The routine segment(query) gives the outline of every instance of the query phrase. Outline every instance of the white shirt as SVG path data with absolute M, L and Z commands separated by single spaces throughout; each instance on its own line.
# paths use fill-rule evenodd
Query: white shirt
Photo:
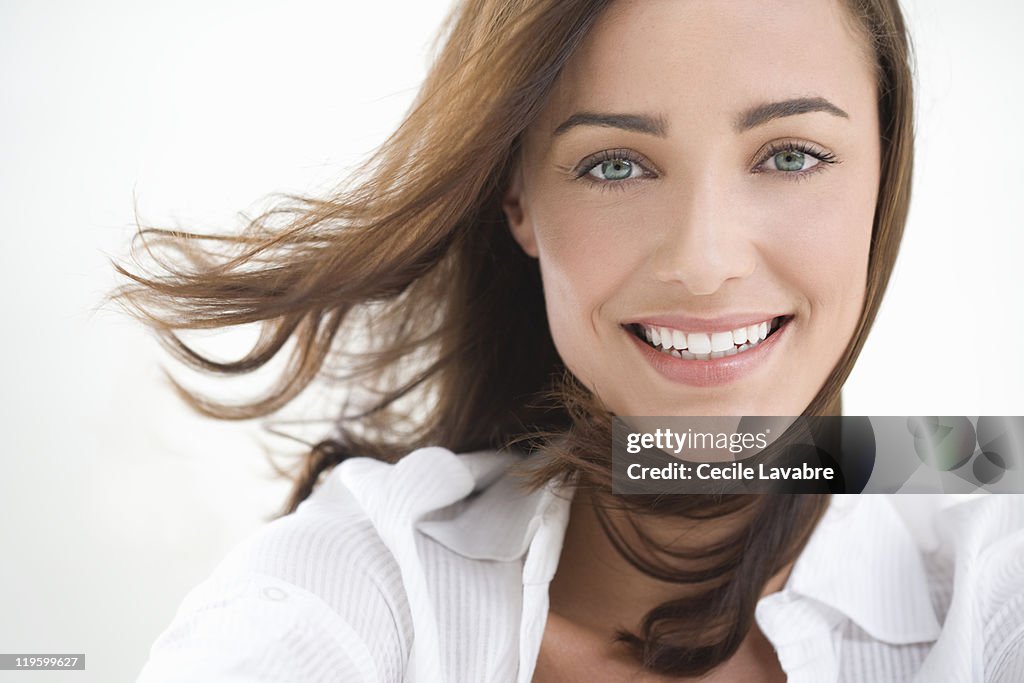
M 527 496 L 504 471 L 519 456 L 493 452 L 456 455 L 442 448 L 418 449 L 393 465 L 367 458 L 348 459 L 333 470 L 294 514 L 272 522 L 230 553 L 209 578 L 188 594 L 169 627 L 155 643 L 138 683 L 202 682 L 530 683 L 548 613 L 548 587 L 560 557 L 573 489 L 552 484 Z M 836 496 L 798 560 L 784 589 L 759 600 L 755 620 L 775 648 L 790 683 L 918 681 L 929 683 L 1024 682 L 1024 496 L 990 495 L 942 509 L 941 496 Z

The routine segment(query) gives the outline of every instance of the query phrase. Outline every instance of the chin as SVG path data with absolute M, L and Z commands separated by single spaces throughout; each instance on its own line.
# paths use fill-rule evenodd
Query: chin
M 804 407 L 796 407 L 798 402 L 791 401 L 765 402 L 762 396 L 755 396 L 750 399 L 734 396 L 708 396 L 704 398 L 690 398 L 683 400 L 666 396 L 657 397 L 649 395 L 641 397 L 620 397 L 611 409 L 614 414 L 625 416 L 670 416 L 693 417 L 728 416 L 799 416 L 803 411 Z M 731 387 L 727 390 L 721 390 L 714 392 L 719 394 L 744 392 L 744 387 Z M 757 394 L 763 393 L 758 389 Z M 806 406 L 809 401 L 801 405 Z

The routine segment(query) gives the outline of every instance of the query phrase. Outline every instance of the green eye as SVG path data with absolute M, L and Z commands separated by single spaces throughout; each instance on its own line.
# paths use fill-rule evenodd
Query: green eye
M 840 163 L 835 154 L 813 143 L 798 141 L 781 140 L 775 142 L 757 154 L 759 162 L 752 172 L 769 174 L 779 178 L 794 180 L 801 179 L 816 171 L 824 170 L 827 166 Z
M 591 171 L 592 175 L 605 180 L 622 180 L 630 178 L 633 174 L 634 167 L 633 163 L 625 159 L 612 159 L 607 161 L 602 162 Z
M 805 154 L 794 150 L 788 150 L 774 155 L 773 159 L 775 168 L 780 171 L 789 172 L 803 171 L 806 158 Z

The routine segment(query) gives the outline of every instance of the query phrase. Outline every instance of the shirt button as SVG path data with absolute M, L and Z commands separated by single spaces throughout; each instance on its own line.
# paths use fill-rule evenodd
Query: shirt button
M 263 588 L 261 592 L 262 598 L 273 601 L 282 601 L 288 598 L 287 592 L 277 587 L 271 586 Z

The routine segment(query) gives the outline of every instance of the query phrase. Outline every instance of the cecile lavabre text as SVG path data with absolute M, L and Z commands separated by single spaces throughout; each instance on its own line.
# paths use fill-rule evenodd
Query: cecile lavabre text
M 629 465 L 626 475 L 631 479 L 666 479 L 687 480 L 692 479 L 713 480 L 831 480 L 836 476 L 832 467 L 817 467 L 804 464 L 793 467 L 766 466 L 762 463 L 755 467 L 738 462 L 728 463 L 703 463 L 697 464 L 671 463 L 661 467 L 646 467 L 636 463 Z

